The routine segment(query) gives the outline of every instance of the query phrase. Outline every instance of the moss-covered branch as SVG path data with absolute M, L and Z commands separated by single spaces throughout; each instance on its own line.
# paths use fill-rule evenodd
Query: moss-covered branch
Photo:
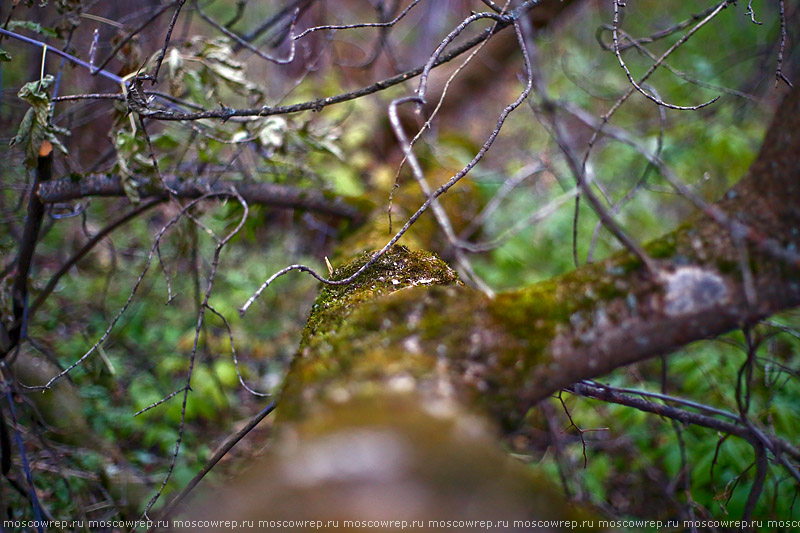
M 308 402 L 310 391 L 328 392 L 332 388 L 359 389 L 373 382 L 404 375 L 418 383 L 438 378 L 445 367 L 453 386 L 505 420 L 516 420 L 531 404 L 574 382 L 604 374 L 615 368 L 671 351 L 694 340 L 715 336 L 800 304 L 800 277 L 795 267 L 763 251 L 759 242 L 740 241 L 701 213 L 672 233 L 649 244 L 646 249 L 660 269 L 655 278 L 644 270 L 637 259 L 624 253 L 539 284 L 490 299 L 458 283 L 441 262 L 425 254 L 397 246 L 382 262 L 386 267 L 371 269 L 351 287 L 324 288 L 311 315 L 302 346 L 288 379 L 283 409 L 286 416 Z M 778 111 L 761 153 L 748 176 L 717 205 L 733 218 L 790 249 L 800 244 L 800 179 L 800 91 L 794 90 Z M 739 260 L 742 245 L 747 247 L 753 285 L 747 291 Z M 367 259 L 363 254 L 335 273 L 342 277 Z
M 716 336 L 800 303 L 800 278 L 796 265 L 779 259 L 752 236 L 765 235 L 789 250 L 800 244 L 800 90 L 795 89 L 778 111 L 760 155 L 747 177 L 714 207 L 753 230 L 748 236 L 732 234 L 701 213 L 676 230 L 644 247 L 657 266 L 655 275 L 643 268 L 638 259 L 624 253 L 524 289 L 489 298 L 463 285 L 445 263 L 429 253 L 396 246 L 351 285 L 323 288 L 315 304 L 279 404 L 280 436 L 273 455 L 246 493 L 259 495 L 261 517 L 291 515 L 299 504 L 307 516 L 312 502 L 322 501 L 325 511 L 339 517 L 365 517 L 358 498 L 369 497 L 369 508 L 411 519 L 463 512 L 469 502 L 484 501 L 487 486 L 512 506 L 521 493 L 529 500 L 527 511 L 508 511 L 509 517 L 571 517 L 573 512 L 551 502 L 549 488 L 488 452 L 493 425 L 517 424 L 531 404 L 576 381 L 604 374 L 615 368 L 668 352 L 695 340 Z M 371 257 L 362 253 L 335 271 L 334 277 L 345 278 Z M 244 517 L 255 506 L 243 505 L 228 516 Z M 746 247 L 747 275 L 742 270 L 742 247 Z M 413 503 L 420 496 L 434 506 Z M 462 477 L 452 472 L 474 472 Z

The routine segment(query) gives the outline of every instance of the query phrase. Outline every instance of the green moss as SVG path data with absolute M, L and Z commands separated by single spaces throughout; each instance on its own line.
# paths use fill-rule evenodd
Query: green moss
M 644 276 L 629 275 L 619 265 L 624 257 L 607 262 L 591 265 L 518 291 L 499 295 L 488 307 L 497 329 L 510 333 L 510 338 L 503 341 L 504 350 L 498 354 L 494 377 L 498 393 L 489 399 L 491 409 L 497 413 L 499 405 L 511 415 L 506 417 L 510 423 L 516 423 L 524 413 L 515 412 L 520 410 L 519 391 L 530 391 L 534 381 L 544 388 L 558 381 L 563 371 L 553 359 L 551 348 L 553 341 L 562 333 L 573 335 L 578 347 L 596 337 L 591 333 L 600 320 L 616 323 L 626 318 L 630 311 L 629 295 L 652 289 L 652 282 Z M 586 340 L 582 340 L 581 333 L 586 333 Z
M 643 250 L 650 258 L 665 261 L 675 260 L 680 255 L 686 252 L 685 247 L 686 232 L 691 226 L 691 224 L 684 224 L 672 232 L 649 242 L 643 246 Z M 609 261 L 610 268 L 618 269 L 620 274 L 626 274 L 638 269 L 643 266 L 640 259 L 626 250 L 622 250 L 612 257 Z
M 594 310 L 600 305 L 619 298 L 624 298 L 631 289 L 630 283 L 620 276 L 621 273 L 613 263 L 589 265 L 581 269 L 545 281 L 515 292 L 499 295 L 491 307 L 492 313 L 513 334 L 534 343 L 539 334 L 536 330 L 538 325 L 543 327 L 543 323 L 550 323 L 549 332 L 555 324 L 568 324 L 576 313 Z
M 402 245 L 396 245 L 350 283 L 342 285 L 323 285 L 315 304 L 303 335 L 301 347 L 316 336 L 330 334 L 346 319 L 352 309 L 360 303 L 403 289 L 419 285 L 435 285 L 459 283 L 457 274 L 435 255 L 427 252 L 413 251 Z M 334 270 L 331 276 L 331 280 L 343 280 L 353 275 L 373 256 L 374 252 L 364 252 L 344 265 Z
M 678 231 L 666 235 L 658 239 L 652 241 L 645 245 L 644 250 L 652 259 L 668 259 L 674 256 L 677 251 L 677 240 Z
M 402 350 L 391 349 L 393 344 L 409 334 L 409 328 L 402 314 L 392 313 L 389 296 L 399 291 L 442 285 L 460 284 L 456 273 L 432 253 L 411 250 L 401 245 L 396 245 L 350 283 L 339 285 L 323 285 L 312 310 L 302 338 L 298 355 L 293 362 L 284 396 L 290 400 L 282 404 L 282 412 L 292 411 L 286 405 L 300 398 L 300 392 L 328 390 L 353 382 L 366 387 L 371 380 L 401 373 L 415 374 L 414 369 L 422 373 L 429 371 L 434 361 L 429 358 L 416 359 Z M 330 277 L 334 280 L 344 280 L 356 273 L 372 257 L 374 252 L 364 252 L 335 270 Z M 295 413 L 299 413 L 299 404 L 295 404 Z
M 491 409 L 497 411 L 498 405 L 509 414 L 504 416 L 511 423 L 523 414 L 515 412 L 519 409 L 518 400 L 515 393 L 522 389 L 532 370 L 543 363 L 547 355 L 546 349 L 556 334 L 558 326 L 569 322 L 571 315 L 585 303 L 585 295 L 562 292 L 560 283 L 569 278 L 561 276 L 512 293 L 500 294 L 488 308 L 492 318 L 509 333 L 514 342 L 505 342 L 508 348 L 498 355 L 498 363 L 495 370 L 496 390 L 501 391 L 497 397 L 491 399 Z

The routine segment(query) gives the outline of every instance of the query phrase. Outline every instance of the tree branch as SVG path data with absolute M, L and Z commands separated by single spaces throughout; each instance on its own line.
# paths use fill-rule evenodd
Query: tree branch
M 319 191 L 261 182 L 257 183 L 247 183 L 235 181 L 196 179 L 183 181 L 174 176 L 164 176 L 167 186 L 174 191 L 177 197 L 186 198 L 197 198 L 207 193 L 236 190 L 242 198 L 250 204 L 257 204 L 281 208 L 308 210 L 350 219 L 358 222 L 363 221 L 366 204 L 355 198 L 338 197 Z M 94 174 L 82 177 L 76 181 L 70 177 L 62 178 L 41 185 L 37 191 L 38 198 L 44 203 L 58 203 L 91 196 L 116 197 L 126 196 L 120 177 Z M 169 194 L 159 185 L 143 183 L 137 188 L 141 198 L 166 198 Z
M 416 270 L 411 278 L 402 269 L 387 273 L 372 268 L 346 288 L 347 294 L 340 294 L 327 287 L 320 298 L 335 297 L 335 305 L 319 305 L 309 321 L 315 325 L 303 342 L 304 350 L 314 353 L 320 350 L 330 358 L 356 361 L 388 353 L 416 351 L 447 361 L 453 387 L 482 400 L 500 420 L 516 425 L 530 406 L 570 384 L 607 373 L 616 368 L 667 353 L 690 342 L 719 335 L 800 304 L 797 266 L 759 248 L 758 243 L 744 243 L 705 213 L 698 213 L 690 223 L 644 247 L 658 269 L 655 277 L 645 275 L 640 259 L 622 252 L 601 263 L 589 265 L 562 276 L 490 299 L 465 287 L 434 287 L 436 282 L 421 283 L 418 278 L 434 280 L 442 277 Z M 800 188 L 796 179 L 800 161 L 800 92 L 794 89 L 777 112 L 759 156 L 747 177 L 713 208 L 792 249 L 800 244 L 792 229 L 800 226 Z M 288 379 L 302 382 L 289 387 L 314 386 L 319 366 L 300 358 Z M 738 255 L 741 246 L 746 246 L 754 264 L 752 285 L 756 299 L 748 298 Z M 400 264 L 409 262 L 417 253 L 395 248 L 388 256 Z M 401 281 L 380 295 L 375 290 L 387 285 L 374 277 Z M 353 271 L 366 260 L 358 257 L 342 271 Z
M 25 339 L 28 313 L 28 282 L 34 254 L 38 241 L 42 221 L 45 211 L 45 206 L 35 194 L 30 194 L 25 225 L 16 260 L 16 270 L 12 287 L 12 302 L 14 323 L 3 335 L 3 350 L 0 358 L 5 357 L 7 353 Z M 51 143 L 45 140 L 40 147 L 35 174 L 34 189 L 40 185 L 50 180 L 52 176 L 53 150 Z

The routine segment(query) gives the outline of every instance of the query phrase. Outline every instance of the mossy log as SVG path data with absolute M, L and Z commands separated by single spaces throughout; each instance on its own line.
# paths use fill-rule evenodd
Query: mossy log
M 271 455 L 231 492 L 214 498 L 220 505 L 207 511 L 238 518 L 315 517 L 334 520 L 449 520 L 474 517 L 506 520 L 575 519 L 580 513 L 557 501 L 557 491 L 502 455 L 497 437 L 504 428 L 514 428 L 532 405 L 571 383 L 605 374 L 615 368 L 669 352 L 692 341 L 713 337 L 800 304 L 800 278 L 794 252 L 800 244 L 800 90 L 794 89 L 779 108 L 758 157 L 745 178 L 712 208 L 750 229 L 747 235 L 733 235 L 701 212 L 677 230 L 645 246 L 658 271 L 650 271 L 626 252 L 530 287 L 489 298 L 461 283 L 454 272 L 434 255 L 397 245 L 349 286 L 324 286 L 313 308 L 279 403 L 276 438 Z M 371 256 L 365 251 L 335 271 L 334 277 L 346 278 Z M 748 273 L 744 276 L 740 259 L 746 249 Z M 787 253 L 780 259 L 774 252 L 776 242 Z

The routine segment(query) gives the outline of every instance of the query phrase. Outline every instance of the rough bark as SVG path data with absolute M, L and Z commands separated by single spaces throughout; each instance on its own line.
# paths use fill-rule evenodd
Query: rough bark
M 800 277 L 797 265 L 777 258 L 757 242 L 735 238 L 701 212 L 673 232 L 645 246 L 659 268 L 654 276 L 627 252 L 548 281 L 490 299 L 460 283 L 452 269 L 431 254 L 397 246 L 349 286 L 324 286 L 311 314 L 278 407 L 279 436 L 264 469 L 258 466 L 245 486 L 250 502 L 257 501 L 258 517 L 299 516 L 306 502 L 324 496 L 336 504 L 309 508 L 332 518 L 450 519 L 468 515 L 474 501 L 505 501 L 511 507 L 495 514 L 514 519 L 570 517 L 574 511 L 552 503 L 548 487 L 497 455 L 493 427 L 516 424 L 533 403 L 576 381 L 604 374 L 615 368 L 669 352 L 692 341 L 715 336 L 800 304 Z M 800 242 L 800 89 L 791 91 L 776 114 L 759 155 L 746 177 L 715 206 L 734 219 L 792 251 Z M 748 298 L 740 260 L 745 245 L 755 293 Z M 334 272 L 344 278 L 370 257 L 366 252 Z M 365 493 L 369 496 L 371 515 L 358 503 Z M 228 517 L 254 512 L 237 506 Z M 217 499 L 224 510 L 233 500 Z M 241 492 L 233 491 L 223 498 L 240 498 Z M 465 474 L 450 478 L 444 471 Z M 521 496 L 528 503 L 515 507 Z M 497 496 L 485 499 L 486 490 Z

